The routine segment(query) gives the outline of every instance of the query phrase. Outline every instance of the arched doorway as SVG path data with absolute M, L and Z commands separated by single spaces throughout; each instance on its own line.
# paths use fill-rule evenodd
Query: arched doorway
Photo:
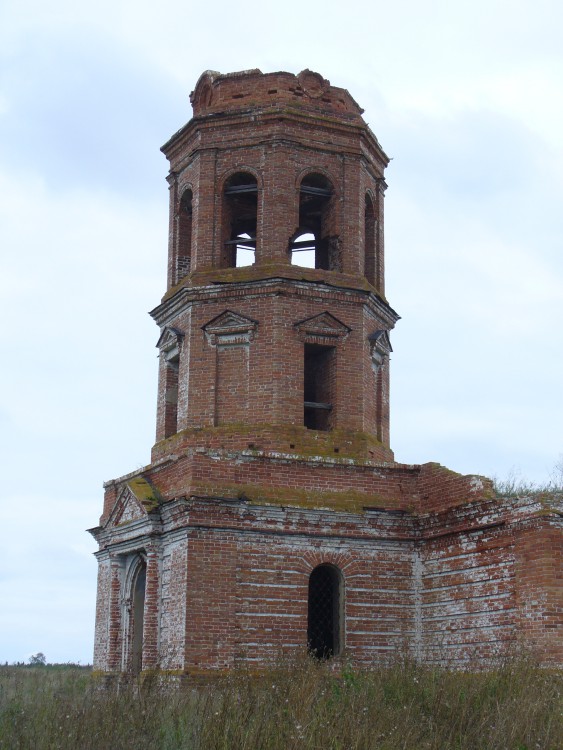
M 308 617 L 307 640 L 309 652 L 318 659 L 327 659 L 342 653 L 342 639 L 343 583 L 341 571 L 335 566 L 328 564 L 321 564 L 314 569 L 309 577 L 308 600 Z

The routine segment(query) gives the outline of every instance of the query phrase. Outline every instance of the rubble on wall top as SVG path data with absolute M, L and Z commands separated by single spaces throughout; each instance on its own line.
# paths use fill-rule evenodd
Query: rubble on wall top
M 296 106 L 302 108 L 310 108 L 347 119 L 360 119 L 363 111 L 347 90 L 333 86 L 317 72 L 306 69 L 296 75 L 283 71 L 265 74 L 257 68 L 224 74 L 208 69 L 200 77 L 190 97 L 195 117 L 233 110 L 238 110 L 256 106 L 263 107 L 277 104 Z

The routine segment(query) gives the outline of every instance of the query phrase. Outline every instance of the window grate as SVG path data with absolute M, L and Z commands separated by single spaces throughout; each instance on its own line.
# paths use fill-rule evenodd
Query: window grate
M 337 569 L 329 565 L 320 565 L 311 574 L 309 582 L 308 617 L 308 627 L 307 636 L 309 652 L 318 659 L 328 659 L 338 654 L 340 650 L 340 577 Z

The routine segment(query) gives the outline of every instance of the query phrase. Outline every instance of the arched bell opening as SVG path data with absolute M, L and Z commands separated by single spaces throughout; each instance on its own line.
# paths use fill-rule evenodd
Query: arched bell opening
M 248 172 L 239 172 L 231 176 L 225 184 L 223 195 L 223 246 L 221 258 L 221 266 L 226 268 L 247 266 L 255 264 L 257 223 L 258 187 L 256 178 Z
M 183 192 L 177 216 L 177 246 L 175 274 L 174 283 L 176 283 L 189 274 L 191 269 L 193 210 L 193 194 L 192 190 L 188 188 Z
M 366 192 L 365 200 L 364 223 L 364 274 L 369 283 L 375 286 L 377 285 L 376 248 L 376 243 L 375 239 L 376 231 L 376 217 L 374 204 L 370 195 Z
M 331 182 L 326 176 L 316 173 L 312 173 L 305 176 L 301 182 L 299 192 L 299 229 L 290 242 L 291 264 L 341 272 L 342 266 L 340 255 L 340 242 L 336 230 L 334 188 Z

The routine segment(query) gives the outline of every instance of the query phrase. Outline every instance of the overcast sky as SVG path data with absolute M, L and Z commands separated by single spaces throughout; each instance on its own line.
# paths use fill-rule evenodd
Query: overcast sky
M 554 0 L 486 0 L 363 2 L 220 2 L 100 0 L 89 4 L 68 0 L 0 0 L 0 426 L 2 520 L 0 526 L 0 661 L 24 660 L 41 650 L 49 661 L 91 661 L 96 580 L 95 544 L 83 530 L 96 525 L 102 508 L 102 482 L 148 464 L 155 426 L 157 329 L 146 313 L 164 293 L 167 244 L 167 163 L 158 148 L 192 116 L 188 96 L 205 68 L 228 72 L 257 67 L 264 72 L 314 70 L 352 93 L 391 160 L 387 173 L 386 216 L 387 296 L 402 318 L 392 335 L 392 445 L 398 462 L 437 461 L 457 471 L 506 477 L 513 470 L 534 481 L 547 481 L 562 451 L 563 212 L 563 6 Z

